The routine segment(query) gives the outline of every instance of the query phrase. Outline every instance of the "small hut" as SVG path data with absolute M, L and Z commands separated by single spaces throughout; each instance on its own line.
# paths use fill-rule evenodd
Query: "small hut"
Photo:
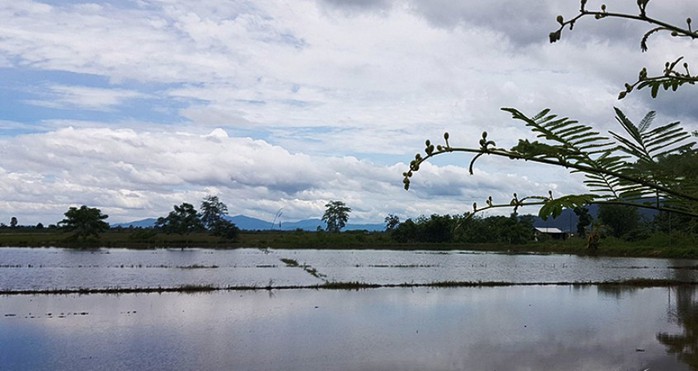
M 569 237 L 569 233 L 563 231 L 558 228 L 535 227 L 535 239 L 540 240 L 542 236 L 547 236 L 544 238 L 548 238 L 556 240 L 565 240 Z

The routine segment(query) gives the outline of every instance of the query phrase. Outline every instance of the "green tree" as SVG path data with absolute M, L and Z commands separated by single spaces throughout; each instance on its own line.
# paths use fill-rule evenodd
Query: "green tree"
M 70 207 L 68 211 L 64 213 L 65 218 L 58 223 L 58 226 L 68 231 L 74 232 L 73 238 L 78 239 L 99 238 L 99 235 L 109 229 L 109 224 L 105 221 L 109 216 L 102 214 L 100 209 L 92 208 L 82 205 L 80 208 Z
M 450 146 L 448 133 L 444 133 L 444 143 L 436 145 L 426 140 L 425 155 L 418 153 L 405 173 L 403 181 L 406 189 L 410 187 L 410 180 L 422 163 L 437 155 L 457 152 L 474 154 L 469 167 L 471 175 L 475 163 L 483 154 L 562 167 L 584 175 L 589 193 L 554 197 L 551 193 L 519 197 L 515 192 L 513 199 L 504 203 L 495 203 L 490 196 L 485 202 L 485 206 L 473 205 L 473 213 L 496 207 L 513 207 L 515 212 L 520 206 L 531 205 L 541 206 L 539 214 L 543 218 L 560 215 L 563 208 L 582 207 L 591 203 L 609 203 L 651 208 L 698 218 L 698 191 L 685 187 L 688 174 L 681 172 L 668 175 L 659 170 L 662 159 L 694 152 L 695 141 L 691 139 L 691 134 L 675 122 L 656 127 L 650 127 L 655 114 L 651 111 L 637 124 L 633 122 L 619 109 L 615 109 L 616 119 L 624 131 L 620 133 L 610 132 L 608 136 L 601 134 L 592 127 L 567 118 L 561 118 L 546 109 L 535 115 L 529 116 L 513 108 L 502 108 L 516 120 L 523 122 L 541 141 L 520 140 L 516 146 L 510 149 L 496 147 L 495 142 L 483 131 L 478 147 L 472 148 Z M 586 10 L 586 0 L 581 0 L 580 15 L 568 20 L 559 15 L 560 29 L 550 34 L 550 41 L 554 42 L 560 39 L 564 26 L 572 27 L 579 18 L 593 16 L 597 19 L 620 18 L 637 20 L 655 25 L 642 39 L 641 46 L 646 50 L 648 37 L 656 32 L 669 31 L 672 36 L 698 38 L 698 34 L 692 30 L 688 19 L 688 28 L 677 27 L 647 16 L 646 9 L 649 0 L 637 0 L 640 16 L 608 12 L 605 5 L 597 12 Z M 652 97 L 661 88 L 674 90 L 684 84 L 694 84 L 698 79 L 689 73 L 687 64 L 683 65 L 686 73 L 677 71 L 680 59 L 666 64 L 664 74 L 651 78 L 643 68 L 636 83 L 626 85 L 626 90 L 619 95 L 620 100 L 634 89 L 651 88 Z M 653 197 L 655 202 L 647 202 L 647 197 Z M 642 168 L 651 170 L 647 172 L 637 171 Z
M 10 227 L 13 228 L 15 228 L 17 226 L 18 222 L 17 218 L 13 216 L 11 219 L 10 223 Z
M 681 179 L 681 180 L 675 187 L 687 193 L 698 194 L 698 151 L 686 151 L 684 153 L 668 156 L 661 159 L 658 167 L 654 170 L 663 177 Z M 654 219 L 654 225 L 657 230 L 663 232 L 698 233 L 698 218 L 694 218 L 689 216 L 671 213 L 662 212 Z M 693 212 L 698 214 L 698 205 L 693 205 Z M 639 171 L 649 171 L 645 169 L 639 169 Z
M 418 219 L 419 224 L 421 224 L 420 233 L 421 234 L 420 239 L 421 242 L 438 243 L 451 242 L 453 239 L 454 222 L 450 215 L 443 216 L 434 214 L 429 217 L 431 218 L 422 218 Z
M 217 196 L 208 195 L 203 200 L 200 207 L 201 213 L 201 221 L 208 230 L 212 230 L 216 226 L 220 225 L 223 218 L 228 212 L 227 205 L 219 200 Z
M 341 231 L 341 229 L 345 227 L 348 220 L 349 214 L 351 212 L 351 208 L 347 207 L 344 202 L 340 201 L 331 201 L 325 205 L 326 209 L 322 219 L 326 224 L 326 230 L 330 232 L 337 233 Z
M 509 217 L 501 216 L 494 216 L 486 218 L 444 215 L 433 214 L 429 217 L 421 216 L 415 221 L 408 219 L 396 227 L 391 234 L 392 239 L 401 243 L 415 242 L 440 243 L 460 242 L 465 243 L 489 243 L 524 244 L 533 239 L 533 216 L 518 216 L 513 214 Z
M 391 214 L 389 214 L 385 219 L 386 227 L 385 231 L 389 232 L 393 231 L 400 223 L 400 220 L 398 216 Z
M 610 229 L 610 233 L 615 237 L 620 238 L 637 229 L 640 224 L 640 217 L 637 209 L 638 208 L 624 205 L 602 204 L 599 207 L 599 218 L 603 224 Z
M 396 241 L 402 243 L 414 242 L 418 241 L 418 226 L 412 219 L 408 218 L 408 219 L 401 223 L 395 228 L 391 231 L 391 238 Z
M 228 240 L 237 240 L 240 233 L 240 229 L 233 223 L 225 219 L 221 218 L 214 223 L 209 229 L 209 230 L 212 235 L 221 237 Z
M 586 237 L 586 233 L 587 227 L 591 225 L 592 219 L 591 215 L 589 213 L 589 209 L 586 207 L 578 207 L 573 208 L 574 213 L 578 216 L 578 220 L 576 228 L 577 230 L 577 235 L 582 238 Z
M 204 226 L 197 212 L 192 204 L 186 203 L 182 203 L 180 206 L 174 205 L 174 210 L 170 212 L 167 217 L 159 217 L 154 226 L 161 229 L 167 233 L 186 234 L 204 230 Z

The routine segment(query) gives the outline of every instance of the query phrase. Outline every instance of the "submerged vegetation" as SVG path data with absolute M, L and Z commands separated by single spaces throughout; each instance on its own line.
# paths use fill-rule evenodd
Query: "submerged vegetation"
M 489 287 L 536 286 L 571 286 L 575 287 L 598 286 L 603 289 L 620 288 L 676 287 L 683 286 L 698 286 L 698 282 L 673 279 L 631 279 L 627 280 L 607 281 L 557 282 L 516 282 L 494 281 L 438 281 L 423 283 L 408 283 L 382 284 L 353 281 L 342 282 L 338 281 L 328 281 L 320 284 L 306 285 L 279 285 L 275 286 L 271 284 L 264 286 L 247 285 L 225 286 L 217 286 L 208 284 L 202 285 L 186 285 L 170 287 L 117 287 L 95 288 L 54 289 L 8 290 L 0 290 L 0 295 L 45 295 L 94 294 L 121 294 L 144 293 L 190 293 L 222 291 L 293 290 L 311 289 L 316 290 L 356 290 L 390 288 L 416 288 L 420 287 L 443 288 Z

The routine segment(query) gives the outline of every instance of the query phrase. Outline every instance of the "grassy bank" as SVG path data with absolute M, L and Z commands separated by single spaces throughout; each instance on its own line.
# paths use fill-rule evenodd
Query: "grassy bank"
M 81 241 L 70 240 L 71 235 L 56 229 L 19 229 L 15 230 L 5 229 L 0 232 L 0 247 L 58 247 L 77 248 L 114 247 L 138 249 L 199 247 L 204 248 L 239 248 L 244 247 L 286 249 L 372 249 L 411 250 L 464 250 L 487 251 L 506 253 L 555 253 L 585 255 L 639 257 L 684 258 L 698 258 L 698 238 L 694 236 L 657 234 L 645 240 L 631 242 L 610 238 L 603 239 L 600 248 L 595 252 L 588 251 L 585 240 L 572 238 L 565 241 L 553 240 L 516 245 L 497 243 L 465 244 L 461 243 L 398 243 L 392 240 L 388 233 L 355 231 L 336 233 L 293 231 L 263 231 L 255 232 L 243 231 L 235 242 L 202 233 L 183 235 L 167 234 L 148 229 L 114 229 L 102 234 L 99 240 Z

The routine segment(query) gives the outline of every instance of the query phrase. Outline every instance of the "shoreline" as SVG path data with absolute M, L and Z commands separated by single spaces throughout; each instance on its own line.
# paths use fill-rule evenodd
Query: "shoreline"
M 237 241 L 226 240 L 203 233 L 195 233 L 188 235 L 177 235 L 160 233 L 154 230 L 136 229 L 107 230 L 99 239 L 80 241 L 70 240 L 70 234 L 59 230 L 0 232 L 0 247 L 31 248 L 57 248 L 76 249 L 123 248 L 136 250 L 201 248 L 206 249 L 231 249 L 248 248 L 289 250 L 303 249 L 344 250 L 383 250 L 406 251 L 415 250 L 438 251 L 448 251 L 461 250 L 509 254 L 564 254 L 595 257 L 681 258 L 686 259 L 698 259 L 698 236 L 657 235 L 645 240 L 631 242 L 612 238 L 604 238 L 598 250 L 588 250 L 584 239 L 574 237 L 564 240 L 532 241 L 524 244 L 488 243 L 460 243 L 456 242 L 440 243 L 399 243 L 392 240 L 389 232 L 351 231 L 336 233 L 297 231 L 242 231 Z

